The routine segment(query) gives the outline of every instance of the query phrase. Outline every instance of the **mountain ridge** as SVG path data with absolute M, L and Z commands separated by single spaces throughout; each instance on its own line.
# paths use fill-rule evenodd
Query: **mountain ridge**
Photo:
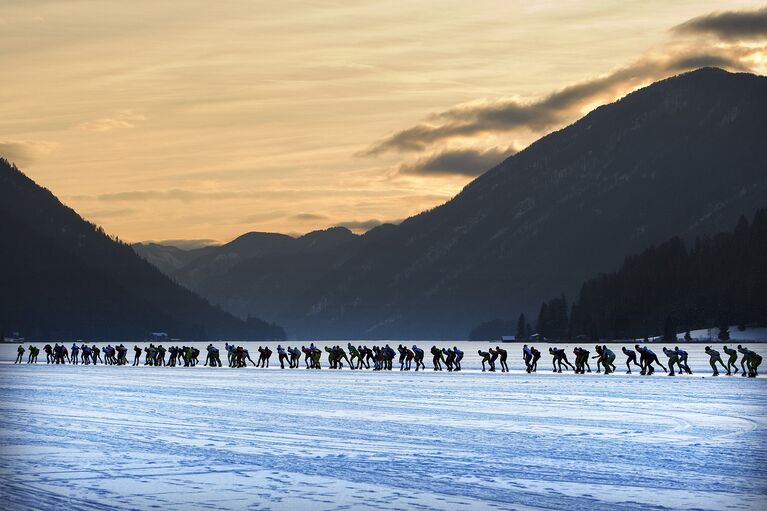
M 174 282 L 156 268 L 137 256 L 130 247 L 110 237 L 99 227 L 85 221 L 73 210 L 62 203 L 48 190 L 38 185 L 7 160 L 0 158 L 0 238 L 10 241 L 11 250 L 0 251 L 0 286 L 5 290 L 0 296 L 0 329 L 22 332 L 29 339 L 78 338 L 97 338 L 101 340 L 126 340 L 143 338 L 151 331 L 167 331 L 170 335 L 192 339 L 207 339 L 221 336 L 239 338 L 285 338 L 285 333 L 280 327 L 252 318 L 247 323 L 211 305 L 203 299 Z
M 406 338 L 463 337 L 471 326 L 496 317 L 515 317 L 521 311 L 531 316 L 543 299 L 564 291 L 573 295 L 585 278 L 617 267 L 627 255 L 678 234 L 688 237 L 724 230 L 741 215 L 751 215 L 767 198 L 767 158 L 760 146 L 767 127 L 767 78 L 706 68 L 650 84 L 611 104 L 599 107 L 570 125 L 545 136 L 475 179 L 449 202 L 409 218 L 397 226 L 370 231 L 341 248 L 330 249 L 320 256 L 292 254 L 290 267 L 273 254 L 247 259 L 228 269 L 211 288 L 179 280 L 239 316 L 251 308 L 265 310 L 299 336 Z M 271 306 L 255 296 L 268 294 L 276 304 Z

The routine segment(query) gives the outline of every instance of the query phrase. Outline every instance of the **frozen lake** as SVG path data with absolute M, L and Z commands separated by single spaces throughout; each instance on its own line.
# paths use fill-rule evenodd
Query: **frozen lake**
M 519 345 L 509 345 L 511 374 L 478 372 L 477 343 L 460 343 L 467 355 L 465 373 L 279 370 L 187 368 L 49 366 L 45 364 L 12 366 L 16 346 L 0 346 L 0 501 L 5 509 L 318 509 L 322 510 L 371 509 L 767 509 L 767 380 L 736 377 L 711 378 L 702 344 L 689 347 L 694 375 L 681 377 L 623 375 L 621 354 L 616 362 L 620 373 L 611 376 L 551 374 L 549 356 L 542 357 L 538 374 L 523 373 Z

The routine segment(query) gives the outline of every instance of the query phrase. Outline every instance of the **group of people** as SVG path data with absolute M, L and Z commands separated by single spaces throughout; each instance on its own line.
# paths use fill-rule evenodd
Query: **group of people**
M 296 369 L 300 367 L 303 354 L 305 369 L 321 369 L 323 352 L 327 353 L 328 368 L 341 370 L 345 365 L 353 370 L 371 369 L 375 371 L 392 370 L 397 357 L 400 371 L 425 370 L 423 349 L 415 345 L 409 348 L 401 344 L 395 349 L 388 345 L 369 348 L 365 345 L 354 346 L 350 341 L 346 350 L 339 345 L 327 346 L 322 349 L 314 345 L 284 348 L 279 344 L 276 349 L 280 368 Z M 65 345 L 56 343 L 52 346 L 47 344 L 43 347 L 47 364 L 95 365 L 99 362 L 108 365 L 128 365 L 127 348 L 122 344 L 116 346 L 108 345 L 101 349 L 95 345 L 73 343 L 70 350 Z M 667 359 L 668 368 L 649 347 L 636 344 L 633 349 L 623 346 L 621 349 L 626 358 L 627 375 L 632 373 L 632 365 L 638 368 L 641 375 L 653 375 L 656 364 L 670 376 L 693 373 L 688 364 L 688 351 L 678 348 L 661 348 Z M 569 362 L 565 348 L 549 347 L 554 372 L 561 373 L 564 367 L 578 374 L 591 373 L 590 360 L 596 360 L 596 373 L 610 374 L 616 371 L 616 354 L 605 344 L 595 346 L 593 357 L 587 348 L 573 347 L 574 364 Z M 150 344 L 144 348 L 134 345 L 133 366 L 145 365 L 174 367 L 178 366 L 193 367 L 199 364 L 200 349 L 190 346 L 172 346 L 167 349 L 161 345 Z M 704 347 L 714 376 L 719 376 L 718 363 L 727 375 L 739 374 L 755 378 L 763 357 L 739 344 L 736 348 L 722 347 L 728 358 L 726 365 L 719 352 L 709 346 Z M 229 367 L 237 368 L 246 367 L 248 362 L 257 367 L 268 368 L 273 352 L 269 347 L 258 346 L 258 362 L 253 361 L 247 349 L 226 342 Z M 433 371 L 461 371 L 464 354 L 458 347 L 444 348 L 431 346 Z M 508 372 L 508 351 L 498 346 L 485 351 L 478 349 L 483 371 L 495 372 L 499 365 L 501 372 Z M 525 344 L 522 350 L 523 360 L 528 373 L 536 372 L 541 354 L 535 347 Z M 219 351 L 211 342 L 206 348 L 207 354 L 203 366 L 222 367 Z M 37 363 L 39 348 L 30 344 L 27 364 Z M 23 363 L 26 350 L 22 344 L 17 349 L 15 364 Z M 737 364 L 740 353 L 740 371 Z
M 70 363 L 74 365 L 83 364 L 97 364 L 97 362 L 112 364 L 117 364 L 116 354 L 118 354 L 117 348 L 113 347 L 109 345 L 102 350 L 95 345 L 91 346 L 84 344 L 73 343 L 71 347 L 71 354 L 65 345 L 56 343 L 52 346 L 48 343 L 42 348 L 46 355 L 46 363 L 51 364 L 61 364 Z M 27 362 L 29 364 L 37 363 L 40 349 L 30 344 Z M 17 349 L 17 355 L 15 363 L 19 364 L 23 362 L 23 358 L 26 351 L 22 344 Z M 103 352 L 104 358 L 101 357 Z
M 713 371 L 713 376 L 718 376 L 719 374 L 716 364 L 718 362 L 725 370 L 727 375 L 731 375 L 734 371 L 737 375 L 738 371 L 737 363 L 738 353 L 742 354 L 741 361 L 741 376 L 756 377 L 758 368 L 762 361 L 762 357 L 748 348 L 738 345 L 736 350 L 723 345 L 723 351 L 729 356 L 726 366 L 721 358 L 719 352 L 707 346 L 705 349 L 710 358 L 709 362 Z
M 425 370 L 424 357 L 424 350 L 415 345 L 409 348 L 401 344 L 395 349 L 388 345 L 368 347 L 364 345 L 355 346 L 348 342 L 346 350 L 339 345 L 327 346 L 322 349 L 312 343 L 308 346 L 294 347 L 278 345 L 276 349 L 280 367 L 294 369 L 300 367 L 302 354 L 305 369 L 322 369 L 322 353 L 327 353 L 328 368 L 341 370 L 345 365 L 351 369 L 392 370 L 398 357 L 399 370 Z M 228 354 L 229 367 L 246 367 L 249 360 L 253 366 L 268 368 L 273 351 L 268 347 L 258 347 L 259 357 L 258 362 L 254 362 L 250 357 L 247 349 L 225 343 Z M 432 350 L 434 370 L 443 370 L 443 366 L 449 371 L 460 371 L 464 353 L 456 347 L 449 349 L 440 349 L 433 345 Z M 218 350 L 210 344 L 207 351 L 216 353 L 216 361 Z M 503 359 L 505 364 L 505 350 Z
M 652 375 L 655 371 L 654 363 L 658 365 L 670 376 L 678 374 L 693 374 L 688 362 L 688 352 L 676 346 L 673 350 L 663 346 L 662 350 L 667 359 L 668 368 L 663 364 L 649 347 L 636 344 L 633 349 L 624 346 L 620 349 L 626 357 L 627 374 L 632 374 L 632 365 L 638 367 L 641 375 Z M 616 368 L 615 364 L 616 354 L 605 345 L 595 345 L 595 355 L 590 357 L 590 351 L 580 347 L 573 348 L 575 365 L 571 364 L 564 349 L 553 347 L 549 348 L 554 372 L 562 373 L 563 365 L 578 374 L 592 371 L 588 360 L 596 359 L 596 372 L 607 374 L 615 372 Z M 713 376 L 719 376 L 717 362 L 725 371 L 728 376 L 739 372 L 737 365 L 738 354 L 742 354 L 740 372 L 742 376 L 754 377 L 758 376 L 758 368 L 762 361 L 762 357 L 753 351 L 739 344 L 736 350 L 723 345 L 723 350 L 728 356 L 727 365 L 723 362 L 719 352 L 708 346 L 703 349 L 709 357 L 709 362 L 713 371 Z M 536 372 L 541 353 L 534 347 L 524 344 L 523 349 L 523 359 L 528 373 Z M 485 359 L 482 351 L 479 355 L 483 356 L 483 372 Z

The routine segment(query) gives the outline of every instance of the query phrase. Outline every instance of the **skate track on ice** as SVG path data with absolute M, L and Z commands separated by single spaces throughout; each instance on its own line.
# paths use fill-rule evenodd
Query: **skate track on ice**
M 0 497 L 4 509 L 116 509 L 307 509 L 330 510 L 361 509 L 567 509 L 767 509 L 767 379 L 701 377 L 702 364 L 693 377 L 551 374 L 545 362 L 534 376 L 521 371 L 515 356 L 511 374 L 410 372 L 295 371 L 188 368 L 35 366 L 0 364 Z

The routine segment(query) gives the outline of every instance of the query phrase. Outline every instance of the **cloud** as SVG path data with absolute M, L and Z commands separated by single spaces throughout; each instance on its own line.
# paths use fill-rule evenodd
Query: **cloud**
M 482 136 L 515 131 L 527 131 L 540 133 L 579 117 L 584 106 L 598 100 L 606 101 L 644 84 L 667 76 L 672 73 L 708 66 L 715 66 L 739 69 L 743 68 L 736 55 L 728 53 L 726 48 L 705 52 L 684 51 L 677 54 L 647 57 L 602 76 L 570 85 L 537 100 L 527 102 L 508 98 L 486 99 L 460 105 L 432 116 L 429 123 L 422 123 L 394 134 L 370 147 L 364 154 L 372 156 L 391 151 L 399 152 L 420 151 L 431 145 L 457 138 Z
M 710 40 L 675 39 L 659 50 L 648 52 L 636 60 L 606 74 L 569 85 L 537 99 L 527 100 L 516 98 L 486 98 L 459 105 L 432 115 L 420 123 L 397 132 L 371 145 L 361 156 L 374 156 L 389 152 L 418 152 L 441 146 L 437 152 L 414 163 L 400 165 L 400 172 L 425 174 L 458 173 L 473 176 L 482 170 L 471 166 L 470 160 L 488 152 L 487 143 L 476 139 L 515 132 L 523 136 L 539 136 L 575 120 L 583 115 L 584 110 L 596 104 L 612 101 L 642 86 L 678 73 L 711 66 L 737 71 L 749 70 L 747 63 L 760 61 L 763 47 L 726 43 L 735 39 L 755 41 L 767 37 L 767 7 L 752 11 L 718 12 L 692 19 L 671 29 L 672 34 L 715 35 L 725 43 L 712 44 Z M 480 147 L 459 155 L 443 147 L 455 139 L 461 139 L 461 146 L 474 145 Z M 451 172 L 449 167 L 454 160 L 457 171 Z
M 77 128 L 84 131 L 101 132 L 109 131 L 114 129 L 127 128 L 131 128 L 135 127 L 136 123 L 142 121 L 146 120 L 146 117 L 131 110 L 124 110 L 117 112 L 112 118 L 105 118 L 84 122 L 78 125 Z
M 173 189 L 169 190 L 152 190 L 134 191 L 116 192 L 96 195 L 95 199 L 99 201 L 108 202 L 138 201 L 169 200 L 188 202 L 199 200 L 226 199 L 248 197 L 248 194 L 233 192 L 220 191 L 214 192 L 206 192 L 178 189 Z M 75 196 L 74 199 L 90 199 L 94 197 L 86 196 Z
M 168 239 L 158 241 L 152 240 L 140 242 L 143 244 L 154 244 L 175 247 L 184 250 L 190 250 L 212 245 L 216 245 L 220 243 L 218 240 L 210 239 Z
M 283 218 L 287 216 L 283 211 L 270 210 L 264 212 L 251 214 L 241 219 L 240 223 L 248 224 L 257 223 Z
M 513 147 L 494 147 L 483 150 L 469 148 L 463 149 L 447 149 L 417 160 L 415 162 L 402 164 L 399 168 L 399 172 L 405 174 L 423 174 L 427 175 L 440 174 L 454 174 L 475 177 L 495 166 L 503 160 L 517 152 Z
M 336 224 L 336 226 L 341 227 L 345 227 L 353 231 L 358 232 L 364 232 L 386 223 L 399 223 L 397 222 L 384 222 L 374 219 L 368 219 L 370 220 L 359 221 L 357 220 L 347 221 Z
M 0 156 L 4 157 L 10 162 L 20 165 L 29 164 L 50 153 L 59 145 L 55 143 L 44 141 L 20 140 L 0 140 Z
M 97 219 L 95 220 L 103 219 L 118 218 L 134 214 L 137 210 L 129 208 L 107 208 L 105 209 L 95 210 L 84 212 L 82 216 L 88 219 Z
M 666 70 L 672 72 L 679 72 L 706 67 L 715 67 L 735 69 L 742 69 L 741 65 L 732 57 L 723 55 L 705 54 L 696 55 L 692 54 L 678 57 L 669 63 Z
M 329 218 L 325 215 L 310 213 L 302 213 L 291 216 L 291 219 L 303 221 L 315 221 L 326 220 Z
M 722 40 L 739 41 L 758 39 L 767 37 L 767 6 L 756 10 L 717 12 L 694 18 L 673 28 L 674 32 L 682 34 L 705 34 L 714 35 Z

